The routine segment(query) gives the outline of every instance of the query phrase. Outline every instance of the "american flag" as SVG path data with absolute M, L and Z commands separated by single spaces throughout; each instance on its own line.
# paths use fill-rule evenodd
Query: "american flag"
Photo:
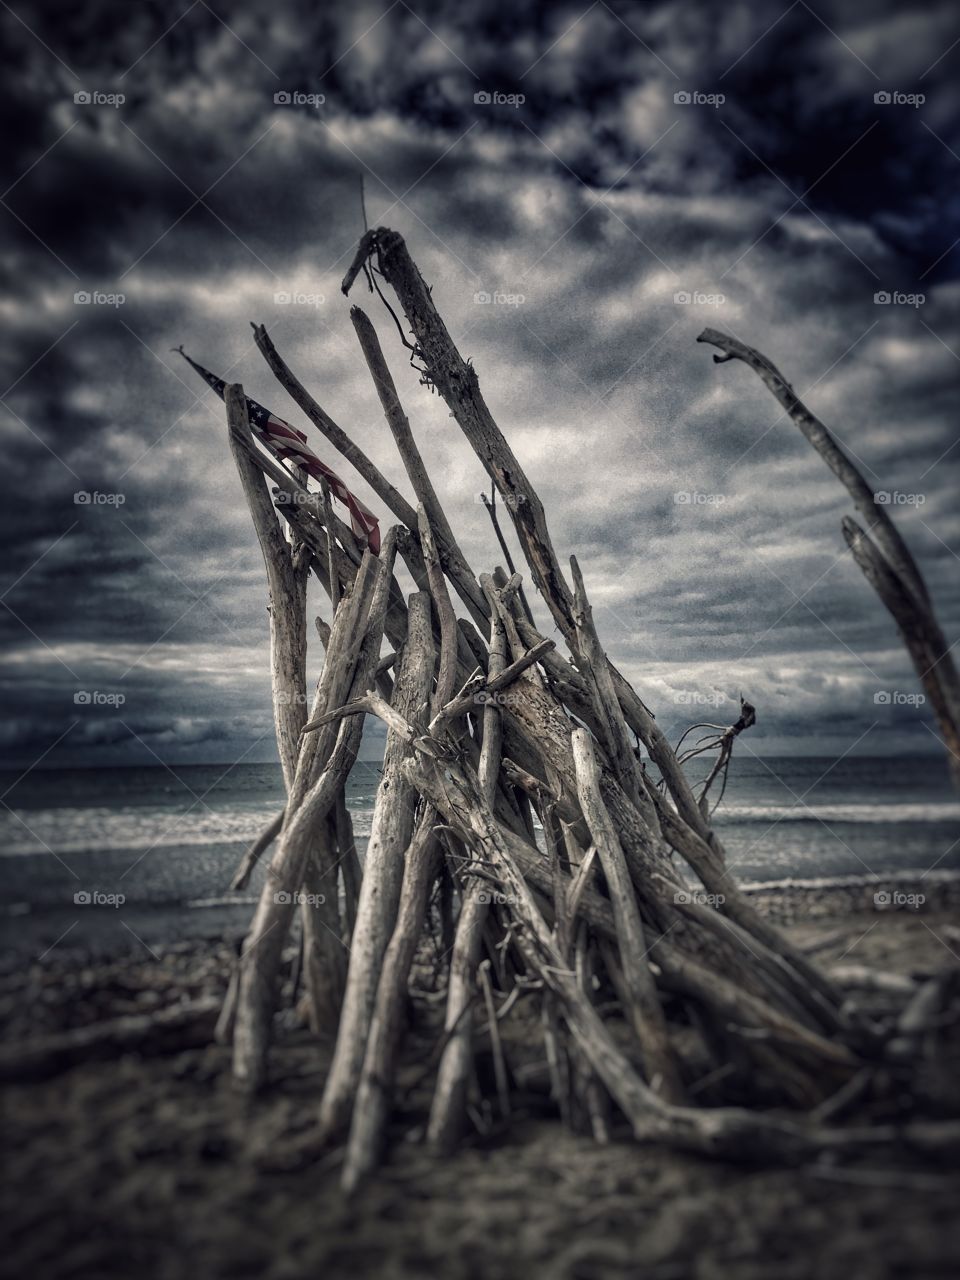
M 380 533 L 378 520 L 344 484 L 339 477 L 306 446 L 306 435 L 279 418 L 253 399 L 246 397 L 247 412 L 252 429 L 259 440 L 280 459 L 291 459 L 317 481 L 326 478 L 332 494 L 349 510 L 352 531 L 377 555 L 380 550 Z M 179 352 L 220 397 L 224 398 L 225 382 L 200 365 L 179 348 Z

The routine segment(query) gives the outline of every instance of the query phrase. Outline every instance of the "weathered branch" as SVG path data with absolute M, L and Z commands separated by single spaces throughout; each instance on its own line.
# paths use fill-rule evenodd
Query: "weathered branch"
M 601 796 L 599 768 L 587 730 L 577 729 L 572 734 L 573 755 L 581 804 L 608 883 L 617 929 L 619 954 L 628 992 L 627 1012 L 643 1052 L 648 1081 L 654 1092 L 672 1102 L 680 1102 L 684 1096 L 679 1073 L 668 1039 L 663 1013 L 647 960 L 648 948 L 632 884 L 617 834 Z
M 960 787 L 960 679 L 950 649 L 934 613 L 930 595 L 918 565 L 887 510 L 856 467 L 837 444 L 828 428 L 809 410 L 773 363 L 753 348 L 721 332 L 707 328 L 697 340 L 717 346 L 725 355 L 713 357 L 718 363 L 737 358 L 754 370 L 779 402 L 786 413 L 848 491 L 858 511 L 866 521 L 872 544 L 857 526 L 844 526 L 844 535 L 865 575 L 896 619 L 912 659 L 926 687 L 936 687 L 937 714 L 945 737 L 954 779 Z M 921 643 L 930 651 L 926 657 L 920 655 Z M 894 612 L 893 595 L 897 598 Z
M 948 754 L 948 762 L 956 785 L 960 786 L 960 723 L 955 714 L 955 706 L 950 696 L 952 657 L 942 646 L 942 634 L 930 625 L 930 615 L 917 608 L 915 601 L 864 530 L 851 518 L 845 517 L 842 524 L 844 538 L 858 566 L 894 620 L 921 684 L 931 704 Z
M 416 512 L 375 465 L 313 398 L 289 368 L 274 346 L 264 326 L 254 325 L 254 337 L 259 350 L 282 386 L 325 437 L 367 482 L 394 515 L 412 531 L 416 530 Z
M 334 1053 L 320 1106 L 321 1131 L 330 1137 L 346 1126 L 364 1057 L 383 956 L 395 924 L 403 873 L 403 859 L 413 833 L 417 794 L 401 773 L 401 765 L 411 750 L 408 736 L 389 731 L 381 779 L 375 802 L 347 974 L 346 988 Z M 392 708 L 413 725 L 424 722 L 434 664 L 429 597 L 415 593 L 408 602 L 408 638 L 398 664 Z

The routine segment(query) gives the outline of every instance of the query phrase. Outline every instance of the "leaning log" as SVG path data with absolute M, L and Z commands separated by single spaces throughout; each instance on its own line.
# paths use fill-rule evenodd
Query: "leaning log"
M 697 340 L 717 347 L 724 353 L 713 357 L 717 364 L 739 359 L 759 376 L 800 431 L 847 490 L 868 527 L 869 537 L 852 522 L 844 524 L 844 536 L 863 572 L 896 621 L 914 665 L 931 698 L 948 755 L 948 761 L 956 785 L 960 787 L 960 676 L 934 609 L 928 588 L 917 564 L 880 495 L 876 494 L 838 444 L 825 424 L 809 410 L 774 364 L 757 350 L 724 333 L 708 328 L 701 333 Z
M 333 1135 L 347 1124 L 364 1056 L 383 957 L 394 926 L 403 875 L 404 858 L 413 834 L 417 794 L 401 773 L 401 765 L 411 751 L 409 740 L 389 731 L 381 776 L 374 808 L 353 935 L 342 1013 L 337 1032 L 336 1044 L 321 1103 L 320 1122 L 324 1134 Z M 414 594 L 408 603 L 408 638 L 398 663 L 392 706 L 394 711 L 412 724 L 425 723 L 435 656 L 433 647 L 429 596 Z

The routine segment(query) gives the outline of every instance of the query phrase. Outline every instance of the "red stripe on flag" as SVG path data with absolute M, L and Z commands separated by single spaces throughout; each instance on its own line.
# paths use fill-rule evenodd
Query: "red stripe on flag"
M 280 457 L 290 459 L 302 467 L 316 480 L 326 479 L 334 496 L 347 508 L 351 518 L 351 527 L 355 535 L 368 543 L 374 554 L 379 554 L 381 545 L 379 525 L 378 520 L 346 486 L 339 477 L 302 443 L 307 439 L 304 435 L 271 414 L 265 426 L 257 428 L 258 432 L 275 450 Z M 290 440 L 296 442 L 291 448 Z

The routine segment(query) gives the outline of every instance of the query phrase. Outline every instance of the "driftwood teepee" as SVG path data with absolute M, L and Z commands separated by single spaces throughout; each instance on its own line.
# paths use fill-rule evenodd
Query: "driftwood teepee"
M 258 447 L 239 385 L 225 388 L 230 442 L 262 548 L 268 576 L 276 731 L 287 792 L 286 808 L 249 851 L 234 886 L 246 885 L 255 862 L 276 842 L 217 1033 L 232 1044 L 234 1078 L 249 1090 L 265 1085 L 285 947 L 298 911 L 302 922 L 304 1003 L 311 1027 L 334 1043 L 314 1134 L 318 1144 L 345 1141 L 343 1185 L 351 1189 L 379 1158 L 406 1024 L 408 986 L 418 947 L 433 927 L 445 934 L 445 1014 L 430 1062 L 434 1093 L 425 1137 L 441 1151 L 456 1142 L 464 1126 L 480 1022 L 492 1051 L 497 1105 L 511 1108 L 511 1080 L 497 1025 L 520 997 L 539 1001 L 556 1104 L 603 1141 L 618 1112 L 637 1137 L 723 1157 L 795 1160 L 829 1149 L 901 1140 L 929 1149 L 958 1140 L 950 1126 L 837 1130 L 823 1127 L 821 1108 L 885 1058 L 897 1029 L 860 1018 L 831 980 L 758 912 L 730 874 L 710 814 L 737 736 L 755 721 L 748 703 L 730 727 L 707 726 L 697 748 L 677 754 L 634 689 L 604 654 L 576 559 L 565 574 L 554 550 L 541 501 L 483 400 L 475 370 L 461 358 L 400 235 L 380 228 L 365 235 L 342 287 L 346 294 L 361 273 L 394 289 L 413 339 L 403 338 L 423 382 L 438 392 L 483 464 L 512 521 L 533 582 L 570 654 L 569 661 L 537 630 L 517 573 L 475 574 L 462 553 L 411 431 L 373 326 L 358 307 L 350 315 L 417 505 L 413 507 L 305 389 L 261 326 L 256 343 L 281 385 L 396 519 L 376 556 L 334 512 L 328 488 L 309 493 L 302 475 Z M 387 745 L 365 858 L 358 860 L 344 790 L 367 714 L 387 725 Z M 326 659 L 307 714 L 305 584 L 313 571 L 330 597 L 331 622 L 316 620 Z M 717 755 L 706 782 L 693 787 L 683 760 L 708 751 Z M 698 1084 L 676 1034 L 681 1024 L 698 1043 Z M 418 589 L 405 600 L 393 574 L 400 556 Z M 742 359 L 754 354 L 710 332 L 703 337 Z M 727 1105 L 745 1097 L 765 1106 Z

